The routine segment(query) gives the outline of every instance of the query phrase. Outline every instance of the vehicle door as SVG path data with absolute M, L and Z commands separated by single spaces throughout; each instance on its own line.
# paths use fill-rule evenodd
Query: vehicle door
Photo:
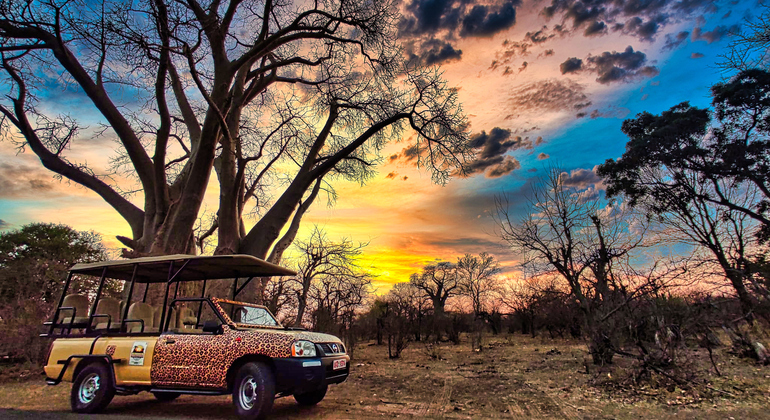
M 116 381 L 116 385 L 143 385 L 147 386 L 151 384 L 151 362 L 154 356 L 154 351 L 158 341 L 158 335 L 144 334 L 133 334 L 128 336 L 118 337 L 106 337 L 99 339 L 94 347 L 94 354 L 107 354 L 115 361 L 114 366 Z
M 182 308 L 186 305 L 194 310 L 196 321 L 192 326 L 180 323 L 173 329 L 167 329 L 162 333 L 154 350 L 151 377 L 153 386 L 167 387 L 226 388 L 227 350 L 232 348 L 232 337 L 225 333 L 230 330 L 224 326 L 222 321 L 209 302 L 205 301 L 201 304 L 197 302 L 180 302 L 176 309 L 176 313 L 186 313 Z

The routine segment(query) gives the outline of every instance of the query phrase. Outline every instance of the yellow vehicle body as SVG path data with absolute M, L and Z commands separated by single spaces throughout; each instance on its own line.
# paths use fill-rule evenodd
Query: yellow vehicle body
M 63 367 L 63 362 L 73 355 L 109 355 L 118 362 L 113 364 L 115 375 L 115 385 L 121 386 L 142 385 L 151 386 L 151 365 L 158 336 L 139 336 L 135 335 L 120 337 L 97 337 L 60 338 L 53 341 L 51 352 L 44 370 L 48 378 L 58 378 Z M 69 382 L 74 381 L 74 373 L 81 359 L 73 358 L 61 380 Z M 133 350 L 140 350 L 137 346 L 142 347 L 140 352 Z M 90 350 L 93 343 L 93 351 Z
M 53 338 L 44 369 L 49 386 L 71 381 L 70 402 L 75 413 L 96 413 L 104 410 L 114 396 L 150 392 L 160 401 L 169 402 L 183 394 L 210 395 L 232 394 L 236 413 L 244 418 L 263 418 L 269 411 L 276 396 L 293 395 L 300 405 L 315 405 L 323 399 L 329 385 L 341 383 L 348 377 L 350 359 L 341 340 L 335 336 L 283 327 L 265 306 L 236 301 L 235 297 L 253 278 L 296 274 L 295 272 L 248 255 L 228 255 L 208 256 L 170 255 L 74 265 L 70 270 L 58 305 L 50 321 L 45 323 L 49 330 L 43 337 Z M 206 296 L 206 285 L 209 280 L 233 281 L 232 300 Z M 178 297 L 179 283 L 204 281 L 200 297 Z M 102 293 L 106 279 L 125 281 L 123 300 Z M 70 289 L 71 282 L 81 276 L 100 277 L 95 291 Z M 150 285 L 158 285 L 165 294 L 162 306 L 155 306 L 146 299 Z M 144 298 L 135 298 L 136 284 L 143 285 Z

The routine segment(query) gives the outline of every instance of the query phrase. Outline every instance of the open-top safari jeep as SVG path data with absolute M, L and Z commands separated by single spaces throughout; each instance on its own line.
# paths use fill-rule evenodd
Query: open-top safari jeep
M 242 418 L 264 418 L 269 412 L 276 397 L 291 395 L 302 405 L 315 405 L 324 398 L 328 385 L 344 382 L 349 374 L 349 358 L 341 341 L 335 336 L 282 327 L 265 307 L 236 301 L 237 296 L 253 278 L 296 274 L 290 270 L 247 255 L 207 256 L 173 255 L 76 265 L 71 268 L 63 291 L 46 336 L 53 338 L 45 368 L 48 385 L 55 385 L 63 381 L 72 381 L 71 405 L 74 412 L 91 413 L 105 409 L 115 394 L 126 395 L 148 390 L 159 400 L 170 401 L 182 394 L 217 395 L 231 393 L 236 411 Z M 99 276 L 98 289 L 82 294 L 67 294 L 74 277 Z M 205 296 L 208 282 L 217 279 L 233 281 L 229 300 Z M 125 282 L 125 302 L 104 296 L 103 289 L 107 279 Z M 181 282 L 202 281 L 201 297 L 178 297 Z M 154 307 L 147 303 L 147 290 L 158 288 L 164 304 Z M 143 294 L 142 299 L 132 299 L 135 291 Z

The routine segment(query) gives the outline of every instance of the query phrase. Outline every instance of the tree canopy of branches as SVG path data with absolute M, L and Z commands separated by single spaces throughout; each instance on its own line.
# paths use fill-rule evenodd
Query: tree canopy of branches
M 731 72 L 737 69 L 741 71 L 754 68 L 767 69 L 770 62 L 770 5 L 765 3 L 761 3 L 756 5 L 758 13 L 754 13 L 754 17 L 746 20 L 741 31 L 736 33 L 732 33 L 732 39 L 727 49 L 726 53 L 722 54 L 723 62 L 719 63 L 722 68 Z
M 498 289 L 498 284 L 496 276 L 502 270 L 499 264 L 492 255 L 484 252 L 475 257 L 467 253 L 462 257 L 458 258 L 456 268 L 460 293 L 470 298 L 474 315 L 477 317 L 486 311 L 486 305 Z
M 287 224 L 292 228 L 314 199 L 313 189 L 331 175 L 364 182 L 371 174 L 384 144 L 412 130 L 421 164 L 432 170 L 434 180 L 442 182 L 469 157 L 467 125 L 454 89 L 448 88 L 437 70 L 412 68 L 406 65 L 396 42 L 397 3 L 390 0 L 337 0 L 321 2 L 171 1 L 157 0 L 88 2 L 22 1 L 10 0 L 0 5 L 0 65 L 5 93 L 0 104 L 4 137 L 14 139 L 21 150 L 30 149 L 51 172 L 95 192 L 129 224 L 133 237 L 119 237 L 134 255 L 195 252 L 194 230 L 213 168 L 219 185 L 219 203 L 213 225 L 200 237 L 217 233 L 216 253 L 245 253 L 265 258 Z M 78 144 L 115 139 L 116 151 L 111 168 L 91 168 L 67 152 Z M 59 89 L 70 89 L 98 114 L 97 121 L 83 120 L 69 114 L 54 114 L 46 104 Z M 135 181 L 138 205 L 125 192 L 126 179 Z M 244 215 L 253 215 L 257 221 L 250 229 Z
M 429 264 L 424 267 L 421 273 L 415 273 L 410 276 L 410 283 L 421 293 L 429 298 L 433 306 L 434 314 L 435 318 L 440 318 L 444 315 L 446 302 L 450 297 L 458 294 L 460 286 L 458 280 L 456 265 L 450 262 L 442 261 L 433 264 Z
M 0 320 L 0 334 L 7 338 L 0 343 L 0 354 L 8 354 L 35 362 L 47 343 L 38 337 L 40 327 L 57 302 L 68 270 L 73 264 L 105 260 L 107 256 L 99 235 L 92 232 L 81 232 L 64 225 L 48 224 L 29 224 L 17 230 L 0 233 Z M 76 278 L 72 282 L 72 292 L 90 292 L 98 282 L 97 278 Z M 108 283 L 103 293 L 119 293 L 117 285 Z
M 611 159 L 599 167 L 599 174 L 607 180 L 609 196 L 622 194 L 629 198 L 629 203 L 634 206 L 640 199 L 651 198 L 652 210 L 659 213 L 664 212 L 671 203 L 666 200 L 656 203 L 656 194 L 670 194 L 680 184 L 677 174 L 691 173 L 705 188 L 693 193 L 699 200 L 743 213 L 760 224 L 759 237 L 767 241 L 770 235 L 770 147 L 770 73 L 762 70 L 746 70 L 728 82 L 715 85 L 712 89 L 714 111 L 692 107 L 686 101 L 658 115 L 643 112 L 634 119 L 624 121 L 622 129 L 630 140 L 622 157 L 616 160 Z M 738 203 L 725 190 L 725 181 L 732 187 L 749 184 L 759 192 L 753 201 Z M 648 185 L 642 178 L 652 169 L 660 169 L 671 175 L 672 179 L 661 179 L 667 186 L 654 180 Z
M 740 299 L 746 317 L 751 318 L 755 303 L 750 293 L 752 289 L 766 300 L 769 291 L 753 272 L 753 261 L 763 259 L 757 242 L 767 242 L 770 237 L 770 184 L 770 141 L 770 73 L 758 69 L 742 72 L 729 82 L 712 87 L 714 113 L 693 107 L 686 103 L 679 104 L 658 116 L 645 113 L 623 123 L 623 131 L 630 139 L 624 155 L 616 161 L 611 159 L 599 167 L 598 173 L 605 178 L 610 196 L 622 194 L 630 199 L 630 204 L 643 208 L 665 225 L 673 227 L 684 241 L 697 245 L 709 253 Z
M 501 237 L 523 258 L 522 267 L 531 276 L 556 275 L 566 283 L 565 287 L 577 302 L 584 316 L 591 339 L 589 347 L 596 363 L 610 362 L 616 344 L 610 343 L 612 327 L 604 322 L 647 284 L 632 289 L 630 279 L 637 277 L 626 263 L 630 257 L 630 252 L 642 245 L 643 227 L 633 227 L 625 207 L 614 203 L 603 208 L 598 198 L 588 198 L 575 189 L 564 185 L 564 174 L 557 168 L 552 168 L 542 184 L 533 188 L 532 194 L 529 198 L 526 214 L 516 221 L 510 214 L 507 198 L 501 197 L 497 199 L 498 218 Z M 642 229 L 631 234 L 630 229 Z
M 356 261 L 366 244 L 355 244 L 347 239 L 337 242 L 329 240 L 321 229 L 316 228 L 308 240 L 296 242 L 295 247 L 299 254 L 296 266 L 298 274 L 292 281 L 290 286 L 295 293 L 297 309 L 294 325 L 301 325 L 307 309 L 311 307 L 315 312 L 317 322 L 319 316 L 332 323 L 351 320 L 357 308 L 370 293 L 371 280 L 369 275 L 360 268 Z

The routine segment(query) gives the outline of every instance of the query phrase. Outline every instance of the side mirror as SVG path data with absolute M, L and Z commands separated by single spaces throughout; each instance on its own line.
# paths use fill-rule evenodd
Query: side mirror
M 221 334 L 222 332 L 222 328 L 221 324 L 217 321 L 213 320 L 207 320 L 209 321 L 205 321 L 202 329 L 204 333 L 208 333 Z

